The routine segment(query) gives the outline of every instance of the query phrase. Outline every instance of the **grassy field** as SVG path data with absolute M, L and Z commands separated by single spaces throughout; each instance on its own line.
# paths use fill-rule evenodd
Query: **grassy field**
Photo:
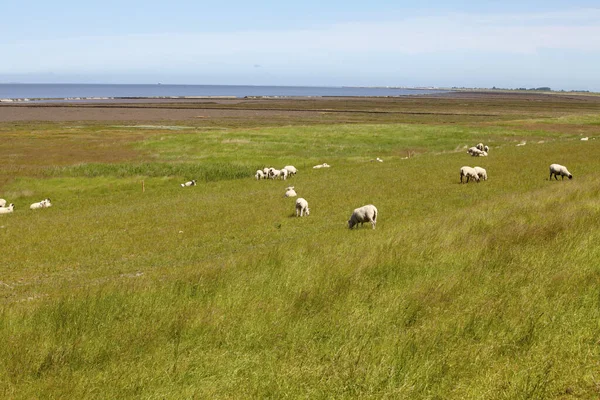
M 540 96 L 528 109 L 520 97 L 496 99 L 480 98 L 461 114 L 465 99 L 424 99 L 309 103 L 313 110 L 333 110 L 318 122 L 312 114 L 249 118 L 245 125 L 242 117 L 177 122 L 0 122 L 1 197 L 17 205 L 13 214 L 0 216 L 0 398 L 67 398 L 271 398 L 578 399 L 600 397 L 600 139 L 600 102 Z M 346 222 L 354 208 L 375 203 L 380 213 L 377 226 L 348 230 Z M 287 181 L 257 181 L 252 177 L 257 167 L 293 164 L 299 174 Z M 489 181 L 460 185 L 459 170 L 462 165 L 487 168 Z M 294 199 L 282 197 L 288 184 L 310 203 L 310 217 L 294 217 Z M 574 180 L 548 181 L 550 163 L 567 165 Z M 480 142 L 490 145 L 490 157 L 468 157 L 465 147 Z M 28 204 L 50 196 L 52 208 L 31 211 Z M 270 108 L 310 108 L 287 100 L 270 104 Z M 181 188 L 179 183 L 196 178 L 197 187 Z M 333 166 L 327 170 L 310 168 L 324 161 Z M 258 108 L 244 102 L 231 108 Z

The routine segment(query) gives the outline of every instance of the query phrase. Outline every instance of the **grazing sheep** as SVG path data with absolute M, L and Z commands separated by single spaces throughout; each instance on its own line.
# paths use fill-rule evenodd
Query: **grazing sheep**
M 38 202 L 34 203 L 30 205 L 30 209 L 33 210 L 38 209 L 51 207 L 52 206 L 51 202 L 49 198 L 48 198 Z
M 256 180 L 264 179 L 265 177 L 265 176 L 262 170 L 257 170 L 255 176 Z
M 297 173 L 297 169 L 293 166 L 289 165 L 291 166 L 287 166 L 283 167 L 283 169 L 288 171 L 288 176 L 291 176 L 296 174 Z
M 280 176 L 284 179 L 282 180 L 286 180 L 289 174 L 288 170 L 284 169 L 281 169 L 283 170 L 279 170 L 281 171 L 281 175 Z
M 351 229 L 359 223 L 363 224 L 365 222 L 369 222 L 372 224 L 372 228 L 375 229 L 376 221 L 378 213 L 377 208 L 373 205 L 366 205 L 361 207 L 354 210 L 348 222 L 349 229 Z
M 273 168 L 269 168 L 269 178 L 271 179 L 275 179 L 281 176 L 282 175 L 281 170 L 277 170 Z
M 310 214 L 310 210 L 309 210 L 307 201 L 303 198 L 298 198 L 296 201 L 295 206 L 296 216 L 298 216 L 302 217 L 305 213 L 307 216 Z
M 286 188 L 286 191 L 284 197 L 296 197 L 297 195 L 297 194 L 294 189 L 294 186 Z
M 14 204 L 12 203 L 7 207 L 0 207 L 0 214 L 5 214 L 12 213 L 14 209 Z
M 263 173 L 265 176 L 265 178 L 269 176 L 269 170 L 272 168 L 268 167 L 266 167 L 263 170 L 262 169 Z
M 185 187 L 196 186 L 196 180 L 192 180 L 181 184 L 181 187 Z
M 8 202 L 4 199 L 0 199 L 0 207 L 5 207 L 7 203 Z
M 562 177 L 562 181 L 566 175 L 569 179 L 573 179 L 573 175 L 568 171 L 566 167 L 558 164 L 551 164 L 550 167 L 550 174 L 549 178 L 551 181 L 551 179 L 554 174 L 555 179 L 558 180 L 557 176 L 559 175 Z
M 462 166 L 460 170 L 460 182 L 463 183 L 463 176 L 466 177 L 466 183 L 468 183 L 471 177 L 474 180 L 479 183 L 479 176 L 477 172 L 474 168 L 466 166 Z
M 487 173 L 485 169 L 477 166 L 476 165 L 473 169 L 477 172 L 478 175 L 480 180 L 482 180 L 486 181 L 487 179 Z
M 484 150 L 484 146 L 483 143 L 480 143 L 475 146 L 478 150 L 482 151 Z

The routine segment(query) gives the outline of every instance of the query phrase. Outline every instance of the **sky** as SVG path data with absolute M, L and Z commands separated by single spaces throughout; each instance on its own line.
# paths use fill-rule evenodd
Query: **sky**
M 482 87 L 516 88 L 549 87 L 556 90 L 600 90 L 600 4 L 599 0 L 467 1 L 305 0 L 301 2 L 269 1 L 105 0 L 101 1 L 61 0 L 3 0 L 0 22 L 0 82 L 45 83 L 134 83 L 335 86 Z

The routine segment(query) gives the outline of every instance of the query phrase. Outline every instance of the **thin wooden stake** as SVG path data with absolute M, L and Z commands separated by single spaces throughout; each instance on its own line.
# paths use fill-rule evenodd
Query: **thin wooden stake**
M 143 179 L 142 182 L 142 191 L 145 192 L 145 183 Z

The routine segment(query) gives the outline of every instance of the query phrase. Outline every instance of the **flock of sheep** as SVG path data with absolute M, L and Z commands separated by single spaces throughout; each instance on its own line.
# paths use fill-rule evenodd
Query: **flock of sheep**
M 466 184 L 472 179 L 478 183 L 482 180 L 487 180 L 487 171 L 483 168 L 476 166 L 474 167 L 464 166 L 460 168 L 460 182 L 463 183 L 463 178 L 466 178 Z M 557 181 L 560 175 L 564 181 L 565 176 L 572 180 L 573 175 L 568 171 L 566 167 L 559 164 L 550 164 L 550 175 L 549 179 L 551 180 L 553 175 Z M 489 148 L 486 144 L 484 147 L 483 143 L 480 143 L 475 146 L 468 149 L 466 152 L 472 156 L 488 156 Z M 581 140 L 586 140 L 589 138 L 585 138 Z M 525 144 L 520 144 L 516 146 L 524 145 Z
M 6 207 L 7 201 L 4 199 L 0 199 L 0 214 L 6 214 L 11 213 L 14 211 L 14 207 L 15 207 L 14 203 L 11 203 L 7 206 Z M 32 210 L 51 207 L 52 206 L 51 202 L 49 198 L 47 198 L 39 202 L 34 203 L 30 205 L 30 209 Z
M 367 205 L 354 210 L 348 222 L 349 229 L 351 229 L 359 223 L 370 222 L 372 225 L 373 229 L 375 229 L 377 214 L 377 210 L 375 206 L 371 205 Z M 254 177 L 258 180 L 265 179 L 275 179 L 279 178 L 285 180 L 289 177 L 297 174 L 297 170 L 294 166 L 288 165 L 279 170 L 271 167 L 266 167 L 262 170 L 257 170 Z M 295 212 L 297 217 L 301 217 L 310 215 L 310 211 L 307 200 L 303 198 L 298 198 L 295 203 Z M 297 195 L 294 186 L 288 186 L 283 197 L 296 197 Z M 331 167 L 326 162 L 313 167 L 314 169 L 327 168 Z
M 348 226 L 351 230 L 354 226 L 368 222 L 372 223 L 372 228 L 375 229 L 378 211 L 374 205 L 370 204 L 355 209 L 348 221 Z M 255 172 L 255 177 L 257 180 L 266 179 L 286 179 L 297 174 L 297 170 L 294 166 L 288 165 L 279 170 L 269 166 Z M 487 171 L 483 168 L 476 166 L 474 167 L 464 166 L 460 168 L 460 182 L 463 183 L 463 178 L 465 178 L 467 184 L 471 179 L 479 183 L 482 180 L 487 180 Z M 557 180 L 560 175 L 564 181 L 565 176 L 572 180 L 573 176 L 566 167 L 558 164 L 550 164 L 550 181 L 553 177 Z M 308 202 L 303 198 L 298 198 L 295 203 L 295 212 L 297 217 L 301 217 L 310 215 L 310 210 L 308 206 Z M 472 156 L 488 156 L 489 147 L 480 143 L 475 146 L 468 149 L 466 152 Z M 29 206 L 31 210 L 47 208 L 52 206 L 50 199 L 47 198 L 39 202 L 34 203 Z M 15 205 L 11 203 L 6 207 L 7 201 L 0 198 L 0 214 L 5 214 L 12 213 Z M 285 197 L 297 197 L 294 185 L 286 188 Z M 196 186 L 196 180 L 191 180 L 181 184 L 181 187 L 185 187 Z M 322 163 L 313 167 L 315 169 L 331 167 L 326 163 Z M 384 160 L 377 158 L 381 163 Z

